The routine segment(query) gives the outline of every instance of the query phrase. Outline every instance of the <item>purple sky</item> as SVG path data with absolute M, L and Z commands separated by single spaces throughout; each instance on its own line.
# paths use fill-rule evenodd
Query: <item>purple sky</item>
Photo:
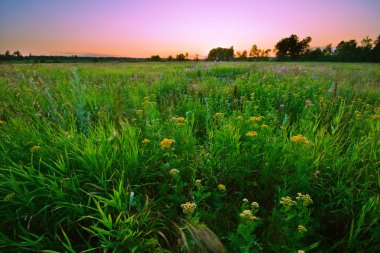
M 303 38 L 310 35 L 313 39 L 310 46 L 324 46 L 331 42 L 334 46 L 342 40 L 356 39 L 359 43 L 366 35 L 375 40 L 380 33 L 380 0 L 236 0 L 232 1 L 210 0 L 101 0 L 0 0 L 0 52 L 20 50 L 22 54 L 68 54 L 105 55 L 139 57 L 148 57 L 155 53 L 163 57 L 188 52 L 192 57 L 195 53 L 205 57 L 211 48 L 220 46 L 225 47 L 234 46 L 235 51 L 249 50 L 254 43 L 260 48 L 273 48 L 277 41 L 294 33 Z

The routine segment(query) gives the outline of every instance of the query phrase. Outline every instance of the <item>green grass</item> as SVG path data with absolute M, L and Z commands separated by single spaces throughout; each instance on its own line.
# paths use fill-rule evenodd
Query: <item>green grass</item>
M 380 252 L 380 141 L 380 64 L 284 63 L 176 63 L 13 65 L 0 65 L 0 251 L 9 252 L 35 251 L 48 252 L 182 252 L 296 252 L 300 250 L 315 252 Z M 166 137 L 172 141 L 162 142 Z

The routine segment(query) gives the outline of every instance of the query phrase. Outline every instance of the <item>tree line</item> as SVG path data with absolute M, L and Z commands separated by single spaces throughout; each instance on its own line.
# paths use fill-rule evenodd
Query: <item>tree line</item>
M 380 34 L 375 41 L 368 37 L 363 38 L 359 44 L 356 40 L 342 41 L 334 48 L 331 43 L 322 48 L 310 48 L 311 37 L 300 39 L 297 35 L 293 34 L 288 37 L 282 39 L 276 43 L 273 50 L 269 49 L 260 49 L 254 44 L 248 54 L 247 50 L 235 52 L 233 46 L 226 48 L 219 47 L 211 49 L 206 59 L 210 61 L 266 60 L 270 59 L 270 53 L 273 52 L 277 56 L 273 59 L 280 61 L 330 61 L 353 62 L 380 62 Z M 95 62 L 102 61 L 170 61 L 176 61 L 199 60 L 199 56 L 197 53 L 193 59 L 189 59 L 189 55 L 187 52 L 178 54 L 174 57 L 170 55 L 165 59 L 157 55 L 153 55 L 149 58 L 108 57 L 89 57 L 83 56 L 79 57 L 75 56 L 34 56 L 30 55 L 25 57 L 17 50 L 12 55 L 8 49 L 4 54 L 0 54 L 0 61 L 16 61 L 27 60 L 35 62 L 76 62 L 91 61 Z

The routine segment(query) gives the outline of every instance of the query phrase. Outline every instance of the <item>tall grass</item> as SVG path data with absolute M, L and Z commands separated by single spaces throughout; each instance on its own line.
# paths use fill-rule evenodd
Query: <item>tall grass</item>
M 300 250 L 315 252 L 380 252 L 380 203 L 379 139 L 380 133 L 380 67 L 374 64 L 195 63 L 137 63 L 130 64 L 32 65 L 1 65 L 0 73 L 0 251 L 87 252 L 95 251 L 136 252 L 180 252 L 296 252 Z

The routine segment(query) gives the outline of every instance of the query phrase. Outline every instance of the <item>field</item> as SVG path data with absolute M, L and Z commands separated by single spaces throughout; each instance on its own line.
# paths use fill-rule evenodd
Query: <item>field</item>
M 259 62 L 243 63 L 186 62 L 178 63 L 0 65 L 0 251 L 9 252 L 35 251 L 50 252 L 313 252 L 380 252 L 380 64 L 293 63 Z

